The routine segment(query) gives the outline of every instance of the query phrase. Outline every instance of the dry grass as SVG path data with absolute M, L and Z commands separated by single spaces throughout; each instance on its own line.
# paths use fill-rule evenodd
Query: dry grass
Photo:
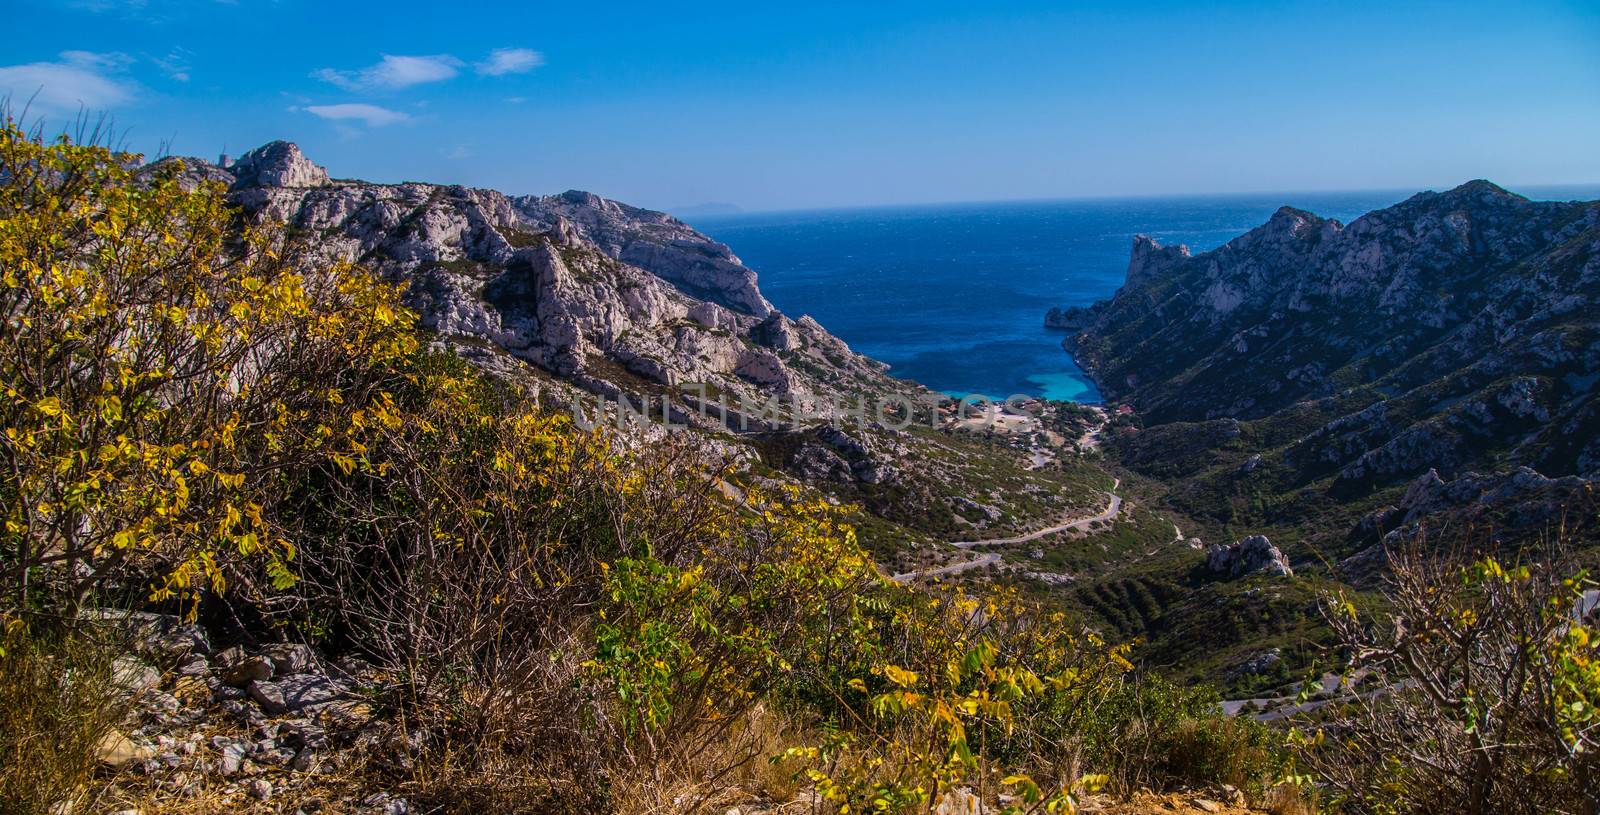
M 669 766 L 639 767 L 617 776 L 612 802 L 613 811 L 646 815 L 687 815 L 710 812 L 721 813 L 735 806 L 762 805 L 765 811 L 780 812 L 794 803 L 804 787 L 794 770 L 773 759 L 787 748 L 807 741 L 805 731 L 764 706 L 756 706 L 727 731 L 726 737 L 697 755 L 675 755 Z
M 430 812 L 546 815 L 609 812 L 637 815 L 687 815 L 693 813 L 722 813 L 731 808 L 759 804 L 765 812 L 802 811 L 808 805 L 795 803 L 802 792 L 802 782 L 791 768 L 770 760 L 809 735 L 759 705 L 726 730 L 724 736 L 695 753 L 668 745 L 657 763 L 631 762 L 620 756 L 608 761 L 597 752 L 587 753 L 585 766 L 573 767 L 570 755 L 512 752 L 486 753 L 482 744 L 445 743 L 426 753 L 403 778 L 381 766 L 381 757 L 367 765 L 369 784 L 396 781 L 390 787 Z M 546 715 L 553 712 L 571 717 L 572 710 L 539 706 Z
M 1258 807 L 1271 815 L 1317 815 L 1319 811 L 1316 793 L 1313 788 L 1285 784 L 1268 789 Z
M 122 703 L 111 689 L 113 651 L 82 636 L 29 635 L 19 624 L 0 637 L 0 756 L 0 811 L 12 815 L 41 814 L 64 802 L 72 804 L 85 800 L 97 766 L 97 747 L 122 716 Z

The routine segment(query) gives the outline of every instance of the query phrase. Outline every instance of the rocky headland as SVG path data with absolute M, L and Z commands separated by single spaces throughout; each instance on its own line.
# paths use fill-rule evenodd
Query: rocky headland
M 1277 493 L 1311 488 L 1335 504 L 1395 487 L 1428 472 L 1449 481 L 1473 470 L 1488 472 L 1521 466 L 1551 478 L 1572 477 L 1591 481 L 1600 475 L 1600 405 L 1594 396 L 1600 377 L 1600 202 L 1535 202 L 1480 180 L 1447 191 L 1422 193 L 1346 224 L 1285 206 L 1266 223 L 1212 251 L 1196 254 L 1140 236 L 1134 242 L 1125 283 L 1111 299 L 1087 308 L 1052 313 L 1050 320 L 1075 331 L 1064 343 L 1108 396 L 1137 409 L 1144 438 L 1123 437 L 1131 461 L 1165 457 L 1168 474 L 1266 486 Z M 1173 449 L 1184 449 L 1186 462 L 1173 464 Z

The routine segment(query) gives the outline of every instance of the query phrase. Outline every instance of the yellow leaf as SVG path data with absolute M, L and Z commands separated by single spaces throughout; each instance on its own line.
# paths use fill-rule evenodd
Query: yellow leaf
M 916 684 L 918 680 L 918 674 L 912 671 L 906 670 L 893 665 L 886 665 L 884 668 L 884 674 L 891 682 L 902 687 L 910 687 Z

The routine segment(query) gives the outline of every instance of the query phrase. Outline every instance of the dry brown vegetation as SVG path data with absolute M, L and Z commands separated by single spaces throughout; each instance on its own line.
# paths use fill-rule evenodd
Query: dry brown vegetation
M 1585 591 L 1594 585 L 1557 548 L 1536 561 L 1528 551 L 1526 564 L 1507 567 L 1493 556 L 1437 551 L 1417 543 L 1390 553 L 1391 574 L 1385 593 L 1393 608 L 1384 620 L 1363 619 L 1348 605 L 1333 604 L 1329 619 L 1350 653 L 1352 667 L 1364 674 L 1355 697 L 1334 714 L 1305 752 L 1311 769 L 1329 788 L 1332 800 L 1347 812 L 1593 813 L 1600 804 L 1600 662 L 1596 662 L 1596 631 L 1587 624 Z

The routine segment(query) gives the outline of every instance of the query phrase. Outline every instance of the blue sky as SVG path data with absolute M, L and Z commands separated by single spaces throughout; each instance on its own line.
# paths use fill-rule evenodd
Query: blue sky
M 521 193 L 580 188 L 651 207 L 727 202 L 751 209 L 1064 197 L 1373 188 L 1441 188 L 1480 176 L 1515 186 L 1600 182 L 1600 2 L 1224 3 L 861 2 L 788 4 L 544 3 L 475 4 L 172 0 L 12 1 L 0 85 L 18 100 L 38 92 L 32 112 L 59 122 L 81 103 L 111 112 L 133 149 L 211 156 L 281 138 L 295 141 L 336 176 L 463 183 Z

